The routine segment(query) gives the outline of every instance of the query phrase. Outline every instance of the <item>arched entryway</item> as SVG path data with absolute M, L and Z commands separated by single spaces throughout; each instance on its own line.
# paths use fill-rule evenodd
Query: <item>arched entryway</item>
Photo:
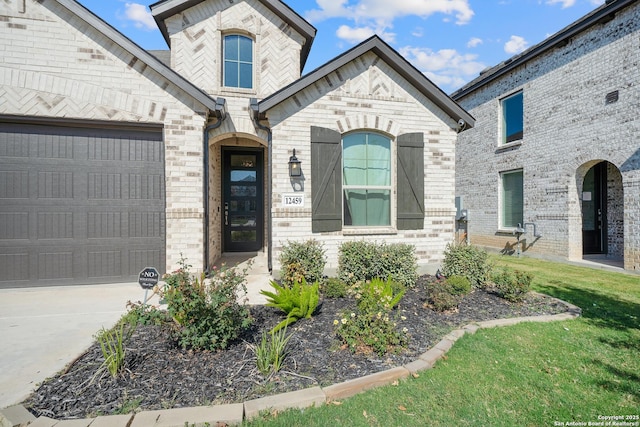
M 615 261 L 622 261 L 624 256 L 624 197 L 621 173 L 617 167 L 608 161 L 594 161 L 586 164 L 580 168 L 583 172 L 581 199 L 582 227 L 582 237 L 583 257 L 590 258 L 598 257 Z

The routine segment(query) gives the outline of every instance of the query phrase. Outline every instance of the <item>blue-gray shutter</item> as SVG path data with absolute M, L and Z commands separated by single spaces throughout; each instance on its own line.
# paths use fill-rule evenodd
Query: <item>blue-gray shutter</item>
M 424 201 L 424 133 L 410 133 L 397 136 L 397 143 L 398 170 L 397 189 L 397 228 L 400 230 L 418 230 L 424 228 L 424 218 L 425 214 Z
M 342 150 L 340 133 L 329 129 L 311 126 L 311 159 L 312 201 L 312 233 L 338 231 L 342 229 L 342 167 L 341 160 Z

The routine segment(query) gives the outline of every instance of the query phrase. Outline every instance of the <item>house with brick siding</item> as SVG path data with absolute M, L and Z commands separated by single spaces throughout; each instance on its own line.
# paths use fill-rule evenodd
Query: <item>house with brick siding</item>
M 505 253 L 525 253 L 536 256 L 578 261 L 594 258 L 616 263 L 631 271 L 640 271 L 640 90 L 640 3 L 632 0 L 609 0 L 592 12 L 535 46 L 480 74 L 480 76 L 452 94 L 452 98 L 476 118 L 477 126 L 459 135 L 456 150 L 456 191 L 460 206 L 467 214 L 460 227 L 471 243 L 500 250 Z
M 6 0 L 0 3 L 0 272 L 0 287 L 133 281 L 143 267 L 156 266 L 161 272 L 174 270 L 183 257 L 196 269 L 205 270 L 227 253 L 244 253 L 266 258 L 269 270 L 277 274 L 279 253 L 286 242 L 315 239 L 323 243 L 328 257 L 328 271 L 337 267 L 338 246 L 346 240 L 414 243 L 422 271 L 433 271 L 439 266 L 446 244 L 453 240 L 455 220 L 455 145 L 461 125 L 472 130 L 475 119 L 377 36 L 370 38 L 308 74 L 301 75 L 317 30 L 281 0 L 162 0 L 149 7 L 170 50 L 148 53 L 74 0 Z

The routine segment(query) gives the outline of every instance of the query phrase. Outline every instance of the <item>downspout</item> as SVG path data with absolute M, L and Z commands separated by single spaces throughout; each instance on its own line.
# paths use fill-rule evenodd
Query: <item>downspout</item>
M 207 126 L 204 130 L 203 144 L 204 172 L 204 181 L 203 185 L 204 201 L 204 254 L 205 258 L 204 265 L 204 271 L 208 273 L 209 267 L 209 184 L 209 132 L 220 127 L 228 115 L 226 109 L 226 100 L 220 97 L 216 99 L 216 104 L 214 114 L 217 120 L 216 123 Z
M 272 130 L 267 126 L 261 125 L 259 122 L 260 119 L 259 114 L 259 108 L 257 99 L 251 97 L 250 102 L 250 110 L 252 113 L 252 120 L 257 128 L 266 132 L 267 134 L 268 151 L 267 170 L 267 197 L 268 201 L 267 218 L 267 228 L 269 233 L 267 247 L 267 254 L 268 270 L 271 274 L 273 269 L 272 262 L 272 208 L 271 210 L 272 202 Z

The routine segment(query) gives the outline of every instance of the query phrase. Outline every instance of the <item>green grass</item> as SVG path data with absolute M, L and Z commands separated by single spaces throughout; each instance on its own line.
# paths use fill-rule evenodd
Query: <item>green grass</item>
M 355 396 L 342 402 L 304 410 L 294 410 L 263 417 L 247 424 L 253 426 L 316 426 L 339 425 L 362 426 L 551 426 L 572 422 L 598 422 L 598 416 L 617 415 L 640 415 L 640 277 L 526 258 L 494 257 L 496 265 L 506 265 L 534 274 L 533 288 L 581 306 L 584 316 L 574 320 L 541 324 L 527 323 L 510 327 L 482 330 L 462 338 L 436 367 L 395 386 L 384 387 Z

